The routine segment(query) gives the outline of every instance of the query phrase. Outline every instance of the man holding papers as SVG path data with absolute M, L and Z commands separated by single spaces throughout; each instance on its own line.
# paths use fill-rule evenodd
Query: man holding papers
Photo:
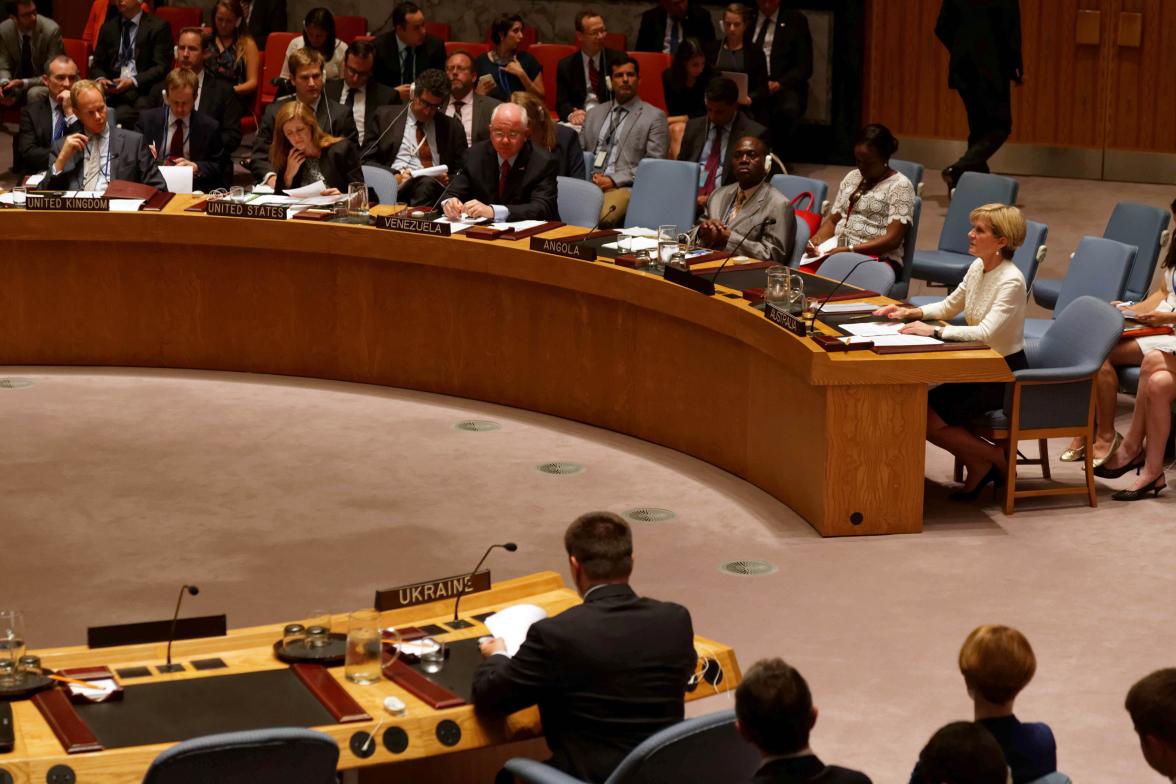
M 735 181 L 716 190 L 707 199 L 704 217 L 698 228 L 698 237 L 701 244 L 714 249 L 733 251 L 737 248 L 750 257 L 787 264 L 791 257 L 795 235 L 795 213 L 787 198 L 766 182 L 768 150 L 764 142 L 756 136 L 743 136 L 736 143 L 731 154 Z
M 481 713 L 508 714 L 538 703 L 546 739 L 554 754 L 548 764 L 588 782 L 603 782 L 630 750 L 654 733 L 683 719 L 685 689 L 697 663 L 690 613 L 682 606 L 637 596 L 628 584 L 633 562 L 631 530 L 621 518 L 607 511 L 583 515 L 571 524 L 564 535 L 571 576 L 584 602 L 552 618 L 534 622 L 516 656 L 508 657 L 505 643 L 498 637 L 482 644 L 485 660 L 474 675 L 473 696 L 475 707 Z

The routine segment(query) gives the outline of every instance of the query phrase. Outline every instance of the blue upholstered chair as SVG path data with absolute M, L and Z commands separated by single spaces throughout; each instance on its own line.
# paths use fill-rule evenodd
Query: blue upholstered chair
M 914 259 L 918 238 L 922 207 L 922 201 L 921 197 L 915 197 L 911 223 L 908 228 L 904 242 L 904 252 L 901 272 L 892 288 L 889 296 L 901 300 L 906 299 L 914 266 Z
M 339 751 L 337 743 L 330 736 L 317 731 L 298 728 L 275 728 L 259 730 L 224 733 L 195 738 L 177 744 L 159 754 L 147 770 L 142 784 L 206 784 L 211 781 L 220 784 L 334 784 Z
M 923 189 L 923 183 L 925 168 L 923 164 L 915 162 L 896 159 L 891 158 L 889 162 L 891 168 L 907 177 L 914 187 L 917 195 L 921 196 Z
M 847 274 L 846 284 L 878 293 L 888 297 L 895 280 L 895 273 L 889 264 L 874 260 L 869 255 L 847 252 L 829 257 L 819 268 L 819 275 L 839 281 Z M 869 261 L 855 268 L 853 267 L 863 260 Z
M 974 258 L 968 251 L 968 233 L 971 227 L 970 214 L 975 208 L 991 203 L 1011 205 L 1015 203 L 1018 191 L 1017 180 L 1003 176 L 966 171 L 959 179 L 941 232 L 937 249 L 932 251 L 916 251 L 912 274 L 914 278 L 952 286 L 958 285 Z
M 1082 239 L 1072 259 L 1063 282 L 1054 312 L 1054 319 L 1079 296 L 1091 296 L 1106 302 L 1121 298 L 1127 276 L 1136 253 L 1135 247 L 1111 240 L 1087 236 Z M 1024 333 L 1027 341 L 1041 337 L 1051 325 L 1051 319 L 1026 319 Z
M 600 216 L 604 197 L 599 187 L 593 183 L 571 177 L 559 176 L 557 180 L 557 198 L 560 220 L 568 224 L 590 228 L 595 226 Z
M 1051 773 L 1030 782 L 1027 784 L 1072 784 L 1071 779 L 1065 774 L 1059 771 Z
M 589 151 L 583 152 L 585 167 L 585 178 L 588 182 L 592 180 L 594 153 Z
M 813 197 L 813 205 L 811 211 L 824 215 L 828 208 L 828 185 L 824 181 L 798 175 L 778 174 L 771 177 L 770 185 L 783 194 L 790 200 L 802 193 L 811 193 Z
M 733 709 L 686 720 L 656 733 L 633 750 L 607 779 L 605 784 L 668 784 L 672 782 L 691 782 L 695 784 L 725 784 L 729 782 L 750 781 L 761 762 L 760 753 L 739 735 L 734 726 L 735 716 Z M 580 780 L 534 760 L 514 757 L 504 767 L 519 780 L 536 784 L 583 784 Z
M 654 229 L 661 225 L 677 225 L 680 231 L 687 231 L 695 222 L 696 204 L 699 176 L 699 164 L 694 162 L 653 159 L 645 159 L 640 162 L 636 171 L 624 225 L 628 228 L 639 227 Z
M 379 204 L 390 205 L 396 203 L 398 188 L 395 176 L 391 170 L 383 166 L 368 164 L 363 164 L 361 168 L 365 184 L 376 192 Z
M 1102 236 L 1107 239 L 1115 240 L 1138 248 L 1138 252 L 1129 272 L 1123 295 L 1126 299 L 1140 300 L 1146 297 L 1154 274 L 1161 246 L 1167 239 L 1170 216 L 1167 211 L 1149 205 L 1121 202 L 1116 205 Z M 1042 279 L 1034 288 L 1034 300 L 1041 306 L 1050 309 L 1055 308 L 1060 294 L 1062 279 Z
M 798 267 L 805 253 L 805 249 L 810 237 L 810 231 L 808 223 L 798 216 L 794 219 L 796 224 L 794 245 L 789 266 L 794 269 Z

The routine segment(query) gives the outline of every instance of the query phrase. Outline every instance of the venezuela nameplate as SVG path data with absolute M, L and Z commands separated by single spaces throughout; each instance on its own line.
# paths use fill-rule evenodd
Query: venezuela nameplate
M 536 251 L 569 258 L 590 261 L 596 261 L 597 257 L 596 249 L 580 242 L 567 239 L 547 239 L 533 236 L 530 240 L 530 249 Z
M 375 225 L 380 228 L 409 233 L 425 234 L 446 237 L 451 236 L 451 226 L 447 223 L 440 223 L 430 220 L 392 215 L 394 216 L 380 216 L 376 218 Z
M 287 205 L 264 205 L 243 203 L 226 200 L 207 200 L 205 209 L 207 215 L 264 219 L 275 220 L 287 220 Z
M 29 210 L 60 211 L 68 210 L 73 211 L 109 211 L 109 199 L 104 197 L 70 197 L 54 195 L 38 196 L 28 195 L 25 206 Z

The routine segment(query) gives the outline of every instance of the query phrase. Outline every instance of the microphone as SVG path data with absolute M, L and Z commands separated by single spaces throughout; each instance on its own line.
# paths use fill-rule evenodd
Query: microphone
M 752 232 L 748 232 L 743 236 L 733 252 L 728 256 L 710 278 L 712 285 L 716 282 L 717 278 L 730 260 L 736 256 Z M 761 239 L 767 227 L 776 223 L 778 220 L 774 217 L 768 217 L 763 220 L 759 226 Z
M 183 598 L 185 592 L 194 596 L 199 593 L 199 588 L 194 585 L 183 585 L 180 590 L 178 595 L 175 612 L 172 619 L 167 648 L 166 664 L 162 666 L 157 667 L 158 671 L 162 673 L 183 671 L 184 668 L 182 664 L 172 664 L 172 646 L 175 636 L 177 622 Z
M 829 294 L 822 300 L 820 305 L 815 309 L 809 321 L 808 328 L 810 334 L 813 330 L 817 317 L 823 309 L 824 305 L 827 304 L 832 296 L 837 293 L 854 271 L 863 264 L 873 262 L 877 263 L 879 261 L 872 257 L 868 257 L 861 260 L 854 265 L 843 277 Z
M 444 199 L 446 194 L 453 185 L 458 177 L 465 173 L 465 168 L 463 167 L 458 170 L 456 174 L 449 178 L 449 184 L 444 187 L 441 193 L 429 210 L 430 213 L 436 212 Z
M 369 143 L 365 143 L 364 147 L 373 152 L 374 152 L 382 138 L 390 131 L 409 109 L 412 104 L 405 104 L 403 108 L 380 134 L 377 138 Z M 394 163 L 395 158 L 392 159 Z
M 477 572 L 493 549 L 501 548 L 514 553 L 518 548 L 517 544 L 512 542 L 498 544 L 493 544 L 489 546 L 470 574 L 468 583 L 472 582 L 472 578 Z M 469 621 L 459 620 L 458 615 L 461 598 L 465 595 L 466 591 L 464 586 L 456 598 L 453 621 L 445 624 L 451 629 L 459 629 L 471 627 L 472 625 Z
M 592 234 L 598 229 L 602 222 L 614 212 L 616 211 L 618 205 L 614 204 L 609 206 L 609 208 L 598 220 L 596 224 L 584 237 L 580 242 L 584 242 L 590 239 Z

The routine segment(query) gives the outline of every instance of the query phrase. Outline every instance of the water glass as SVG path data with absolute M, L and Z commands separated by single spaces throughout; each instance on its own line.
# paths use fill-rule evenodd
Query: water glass
M 245 191 L 243 186 L 233 186 L 229 188 L 228 194 L 231 201 L 240 203 L 244 201 L 245 197 Z
M 660 225 L 657 231 L 658 252 L 653 271 L 661 272 L 671 259 L 672 255 L 678 251 L 678 229 L 676 225 Z
M 305 644 L 307 636 L 307 631 L 305 626 L 299 623 L 286 624 L 283 631 L 282 648 L 288 651 L 295 649 L 300 648 Z
M 14 186 L 11 191 L 13 203 L 14 207 L 25 207 L 27 200 L 27 188 L 24 186 Z
M 764 290 L 764 298 L 765 306 L 774 306 L 783 310 L 787 309 L 789 294 L 789 268 L 777 264 L 766 271 L 766 282 Z
M 378 612 L 372 609 L 355 611 L 348 616 L 348 627 L 345 663 L 345 677 L 352 682 L 363 685 L 367 685 L 378 682 L 381 677 L 381 654 L 382 646 Z
M 13 610 L 0 610 L 0 661 L 10 661 L 15 669 L 20 658 L 25 655 L 25 631 L 24 620 L 21 612 Z
M 430 641 L 433 645 L 423 647 L 420 657 L 422 670 L 430 674 L 439 672 L 444 668 L 446 652 L 446 643 L 431 638 L 422 642 L 429 643 Z
M 352 182 L 349 186 L 347 198 L 347 215 L 350 220 L 359 223 L 367 223 L 369 211 L 368 190 L 367 185 L 362 182 Z
M 330 642 L 329 636 L 331 631 L 332 618 L 330 613 L 324 610 L 312 610 L 305 624 L 305 643 L 307 648 L 319 648 L 326 647 Z

